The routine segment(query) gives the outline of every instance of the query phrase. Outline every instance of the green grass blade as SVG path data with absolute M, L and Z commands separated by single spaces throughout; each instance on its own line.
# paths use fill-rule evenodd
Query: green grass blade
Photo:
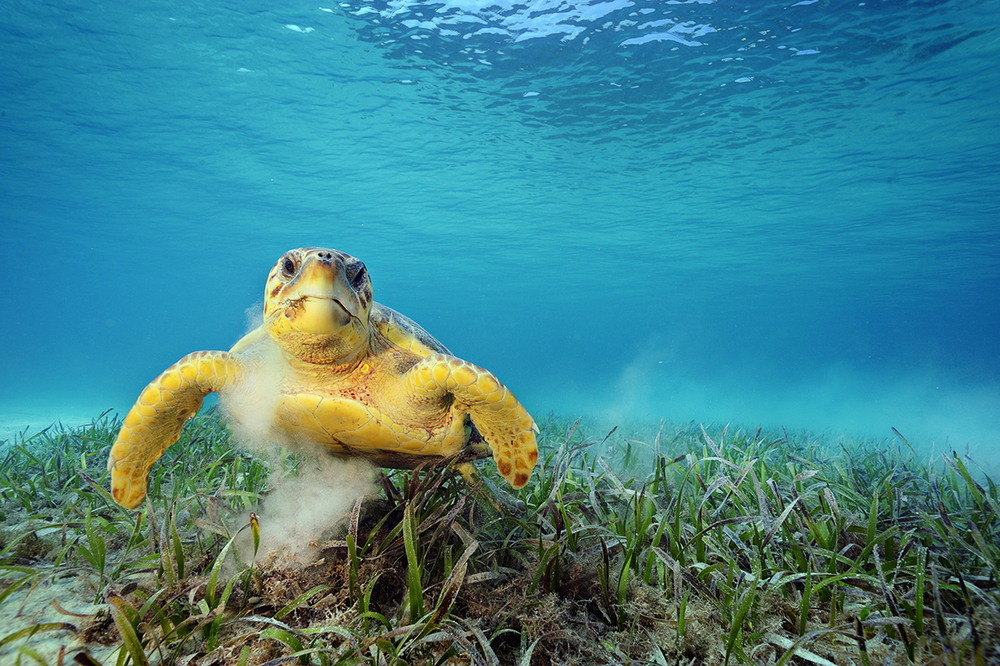
M 106 596 L 113 620 L 118 630 L 125 648 L 135 666 L 148 666 L 149 661 L 138 635 L 136 627 L 139 618 L 133 620 L 129 615 L 135 615 L 134 611 L 123 598 L 110 591 Z
M 64 631 L 77 632 L 77 627 L 68 623 L 43 623 L 30 626 L 13 632 L 1 638 L 0 639 L 0 647 L 18 640 L 30 637 L 40 632 L 53 631 Z
M 205 598 L 208 603 L 210 609 L 214 609 L 220 604 L 216 594 L 222 567 L 237 537 L 246 529 L 250 527 L 250 522 L 242 527 L 230 538 L 214 561 L 210 572 L 209 579 L 206 585 Z
M 403 527 L 404 546 L 407 564 L 406 579 L 407 583 L 409 616 L 413 622 L 423 616 L 423 594 L 421 569 L 417 551 L 417 528 L 412 504 L 408 504 L 404 510 Z
M 275 619 L 280 620 L 313 597 L 320 593 L 331 589 L 331 586 L 327 584 L 319 584 L 297 596 L 294 600 L 274 614 Z

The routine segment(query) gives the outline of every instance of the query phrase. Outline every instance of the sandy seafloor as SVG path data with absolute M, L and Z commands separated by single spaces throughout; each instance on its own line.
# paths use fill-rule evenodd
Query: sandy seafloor
M 0 604 L 0 638 L 14 631 L 41 623 L 66 623 L 79 627 L 88 619 L 66 614 L 91 615 L 99 611 L 105 604 L 93 604 L 95 592 L 93 583 L 72 575 L 66 575 L 45 581 L 34 588 L 28 587 L 20 589 Z M 25 645 L 37 652 L 51 664 L 56 664 L 61 650 L 65 647 L 64 663 L 69 663 L 69 657 L 83 646 L 78 636 L 72 631 L 45 631 L 0 647 L 0 664 L 13 664 L 20 646 Z M 101 663 L 110 663 L 109 656 L 117 649 L 117 645 L 107 646 L 92 644 L 86 646 L 89 653 Z M 29 657 L 21 656 L 22 663 L 33 663 Z M 53 602 L 57 603 L 66 613 L 60 612 Z

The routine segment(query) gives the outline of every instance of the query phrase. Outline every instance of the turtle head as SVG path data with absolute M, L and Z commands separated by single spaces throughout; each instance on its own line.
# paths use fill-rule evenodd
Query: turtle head
M 288 251 L 279 259 L 269 274 L 264 294 L 264 323 L 271 337 L 282 349 L 296 357 L 312 363 L 338 363 L 349 362 L 367 352 L 371 334 L 369 319 L 372 302 L 372 285 L 364 263 L 351 255 L 335 250 L 323 248 L 301 248 Z

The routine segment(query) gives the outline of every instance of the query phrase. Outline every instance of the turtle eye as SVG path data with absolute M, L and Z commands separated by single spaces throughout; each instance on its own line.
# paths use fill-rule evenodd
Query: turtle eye
M 364 284 L 366 276 L 366 268 L 363 262 L 358 261 L 349 268 L 349 277 L 351 285 L 355 290 L 360 289 Z
M 290 277 L 294 275 L 295 269 L 295 264 L 293 260 L 289 257 L 285 257 L 282 263 L 282 272 L 286 277 Z

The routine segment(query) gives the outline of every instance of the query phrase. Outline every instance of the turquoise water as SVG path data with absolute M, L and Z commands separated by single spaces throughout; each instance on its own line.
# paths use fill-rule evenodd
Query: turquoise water
M 187 351 L 227 348 L 244 332 L 271 265 L 287 248 L 312 245 L 340 248 L 365 260 L 373 277 L 376 299 L 415 318 L 460 356 L 494 370 L 532 410 L 621 421 L 641 417 L 886 435 L 893 426 L 925 446 L 965 448 L 989 458 L 1000 444 L 1000 2 L 643 2 L 639 0 L 515 2 L 359 0 L 329 4 L 244 2 L 8 2 L 0 19 L 0 253 L 3 263 L 0 419 L 12 426 L 91 418 L 106 409 L 126 410 L 145 383 Z

